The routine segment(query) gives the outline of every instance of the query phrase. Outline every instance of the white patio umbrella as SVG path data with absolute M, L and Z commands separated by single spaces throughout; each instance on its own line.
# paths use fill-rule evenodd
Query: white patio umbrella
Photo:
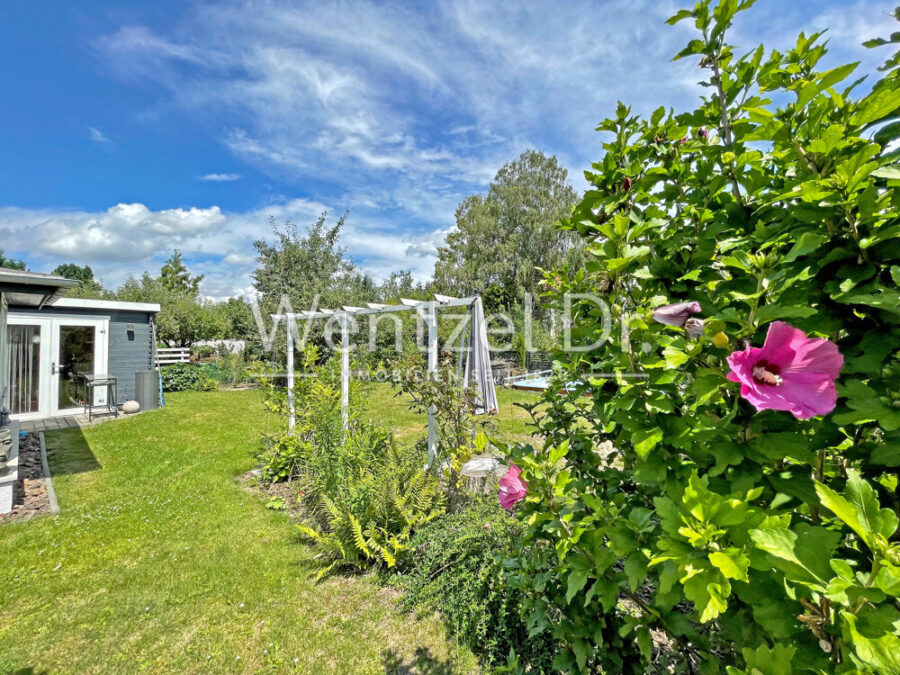
M 471 307 L 471 320 L 469 328 L 469 347 L 466 360 L 464 385 L 476 388 L 478 392 L 476 407 L 476 414 L 493 414 L 498 411 L 498 407 L 494 382 L 491 366 L 487 331 L 482 300 L 479 296 L 474 301 Z

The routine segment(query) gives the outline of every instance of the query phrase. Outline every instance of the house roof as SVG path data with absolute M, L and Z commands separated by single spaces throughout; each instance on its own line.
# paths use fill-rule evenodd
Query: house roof
M 60 276 L 0 267 L 0 292 L 10 305 L 29 306 L 36 306 L 40 307 L 52 300 L 58 298 L 65 289 L 76 286 L 77 282 Z

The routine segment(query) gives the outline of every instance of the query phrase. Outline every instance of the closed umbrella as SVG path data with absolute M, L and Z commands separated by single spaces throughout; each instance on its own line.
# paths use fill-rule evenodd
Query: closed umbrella
M 469 346 L 466 363 L 464 384 L 475 388 L 478 392 L 475 414 L 494 414 L 498 412 L 498 407 L 494 382 L 491 366 L 486 324 L 484 314 L 482 299 L 478 296 L 473 303 L 471 309 L 471 320 L 469 332 Z

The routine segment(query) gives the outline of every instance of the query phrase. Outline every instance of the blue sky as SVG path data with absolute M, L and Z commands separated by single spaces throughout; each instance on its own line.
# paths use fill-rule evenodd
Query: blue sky
M 671 63 L 671 56 L 690 38 L 687 24 L 667 28 L 663 21 L 685 3 L 666 0 L 611 0 L 509 3 L 461 0 L 420 3 L 226 1 L 212 3 L 165 0 L 8 1 L 0 9 L 0 248 L 44 272 L 61 262 L 89 263 L 106 285 L 116 286 L 127 274 L 156 269 L 174 247 L 182 249 L 191 268 L 207 275 L 202 292 L 216 298 L 249 293 L 254 240 L 270 234 L 268 216 L 307 225 L 322 211 L 350 213 L 344 242 L 353 258 L 376 278 L 403 268 L 426 280 L 433 269 L 435 248 L 453 225 L 455 207 L 466 195 L 484 190 L 498 168 L 530 146 L 558 156 L 578 189 L 585 187 L 581 172 L 600 156 L 602 137 L 592 130 L 622 100 L 644 113 L 662 104 L 680 110 L 694 104 L 700 75 L 692 61 Z M 862 60 L 859 72 L 871 74 L 887 54 L 861 49 L 860 41 L 896 30 L 888 15 L 894 0 L 759 0 L 752 11 L 741 16 L 731 40 L 747 50 L 762 41 L 773 47 L 789 46 L 798 32 L 829 28 L 832 63 Z

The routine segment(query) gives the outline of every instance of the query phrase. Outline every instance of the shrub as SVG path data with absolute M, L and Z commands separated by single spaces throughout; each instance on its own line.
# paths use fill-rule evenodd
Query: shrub
M 340 404 L 341 392 L 336 370 L 339 359 L 332 359 L 318 366 L 316 350 L 309 350 L 304 357 L 305 377 L 299 379 L 295 388 L 296 425 L 292 433 L 282 430 L 266 438 L 259 458 L 264 481 L 294 480 L 305 516 L 300 532 L 318 548 L 318 555 L 326 564 L 319 573 L 319 578 L 339 568 L 363 569 L 372 566 L 393 566 L 403 553 L 414 530 L 443 512 L 444 497 L 437 480 L 422 470 L 425 459 L 422 449 L 399 447 L 389 433 L 357 414 L 358 397 L 353 396 L 347 433 L 343 430 Z M 284 394 L 266 382 L 267 406 L 281 418 L 287 413 Z
M 616 323 L 615 339 L 596 344 L 608 327 L 598 303 L 580 299 L 573 306 L 574 340 L 587 351 L 558 354 L 561 384 L 546 397 L 546 412 L 535 416 L 545 447 L 521 446 L 508 450 L 528 483 L 528 498 L 516 508 L 528 527 L 520 554 L 511 559 L 515 583 L 526 592 L 536 627 L 552 628 L 561 641 L 554 666 L 565 671 L 646 672 L 655 656 L 651 630 L 663 635 L 688 668 L 709 672 L 858 672 L 900 672 L 900 546 L 897 532 L 900 401 L 900 312 L 900 172 L 888 144 L 900 137 L 898 56 L 867 94 L 847 83 L 854 65 L 816 71 L 825 49 L 818 36 L 801 36 L 792 50 L 766 55 L 762 47 L 738 58 L 724 39 L 734 15 L 752 1 L 702 1 L 672 19 L 692 19 L 700 34 L 677 57 L 696 55 L 710 76 L 700 108 L 678 116 L 659 108 L 645 121 L 620 104 L 614 118 L 603 121 L 606 155 L 587 176 L 591 186 L 568 224 L 586 239 L 589 263 L 572 275 L 548 275 L 552 302 L 560 307 L 562 293 L 604 294 Z M 767 338 L 782 345 L 767 362 L 744 347 L 762 345 Z M 698 303 L 668 310 L 655 321 L 651 311 L 666 304 Z M 565 382 L 579 383 L 570 397 L 557 393 Z
M 549 670 L 554 644 L 549 634 L 530 635 L 520 606 L 522 594 L 506 586 L 502 560 L 515 549 L 524 528 L 499 508 L 495 500 L 477 500 L 468 503 L 458 513 L 442 515 L 419 531 L 412 541 L 402 574 L 391 581 L 405 592 L 400 604 L 406 609 L 420 608 L 439 612 L 457 640 L 469 647 L 490 666 L 507 664 L 511 652 L 541 672 Z
M 161 367 L 161 374 L 164 391 L 215 391 L 218 387 L 217 382 L 212 378 L 208 367 L 190 363 L 179 363 Z
M 192 354 L 195 354 L 197 357 L 205 359 L 212 357 L 216 355 L 216 350 L 214 347 L 207 345 L 201 345 L 193 348 L 192 350 Z
M 456 375 L 456 368 L 449 358 L 439 363 L 438 372 L 430 376 L 422 369 L 423 362 L 420 355 L 414 355 L 401 361 L 397 365 L 403 376 L 395 383 L 399 394 L 405 393 L 413 399 L 409 409 L 418 414 L 426 414 L 430 409 L 434 412 L 436 439 L 435 457 L 431 469 L 448 489 L 451 511 L 462 500 L 464 479 L 461 474 L 462 465 L 485 446 L 487 438 L 483 433 L 474 433 L 478 427 L 489 430 L 494 427 L 489 415 L 476 416 L 477 391 L 472 387 L 460 388 Z M 425 440 L 419 443 L 422 452 L 426 452 L 427 444 Z
M 246 381 L 246 374 L 247 366 L 242 353 L 231 353 L 226 351 L 226 353 L 219 355 L 215 363 L 215 375 L 216 379 L 222 386 L 233 387 L 239 383 Z
M 329 564 L 319 572 L 319 578 L 340 567 L 362 569 L 373 566 L 393 567 L 407 551 L 410 539 L 416 530 L 444 512 L 444 495 L 436 479 L 422 470 L 423 457 L 419 453 L 398 447 L 388 435 L 373 446 L 362 444 L 354 436 L 367 434 L 359 428 L 352 428 L 347 445 L 369 450 L 367 462 L 346 462 L 336 471 L 304 473 L 299 482 L 303 502 L 309 513 L 308 523 L 300 527 L 301 531 L 319 550 L 318 556 Z M 332 491 L 326 486 L 335 481 L 338 487 Z M 336 456 L 343 459 L 345 453 L 339 451 Z M 353 451 L 346 453 L 347 458 L 356 455 Z M 336 474 L 343 476 L 339 482 L 335 480 Z

